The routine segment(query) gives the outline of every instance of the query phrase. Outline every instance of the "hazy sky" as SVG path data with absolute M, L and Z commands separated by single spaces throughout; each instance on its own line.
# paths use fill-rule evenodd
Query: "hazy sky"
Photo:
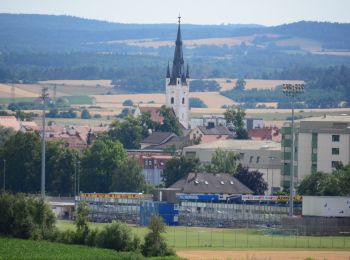
M 125 23 L 173 23 L 177 21 L 177 17 L 180 11 L 183 23 L 204 24 L 239 23 L 252 23 L 268 25 L 274 25 L 304 20 L 342 22 L 350 22 L 350 0 L 171 0 L 63 0 L 0 0 L 0 13 L 26 13 L 68 15 Z

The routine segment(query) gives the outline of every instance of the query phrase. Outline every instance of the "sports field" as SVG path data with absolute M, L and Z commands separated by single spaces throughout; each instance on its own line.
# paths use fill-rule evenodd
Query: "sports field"
M 350 236 L 298 236 L 293 230 L 281 233 L 277 230 L 264 228 L 258 229 L 235 229 L 192 227 L 171 227 L 169 226 L 165 235 L 168 244 L 177 250 L 190 249 L 213 249 L 218 250 L 241 249 L 255 249 L 253 250 L 262 249 L 266 250 L 271 249 L 290 249 L 313 250 L 317 249 L 328 250 L 350 250 Z M 147 227 L 132 226 L 132 231 L 142 239 L 147 232 Z M 57 226 L 61 230 L 70 229 L 74 228 L 73 223 L 68 221 L 58 221 Z M 90 223 L 92 228 L 98 228 L 106 224 Z

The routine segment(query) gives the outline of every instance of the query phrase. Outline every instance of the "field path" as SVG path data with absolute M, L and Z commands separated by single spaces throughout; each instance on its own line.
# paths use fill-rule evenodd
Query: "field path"
M 199 251 L 176 251 L 177 255 L 191 260 L 215 260 L 229 260 L 293 260 L 302 260 L 306 259 L 310 257 L 315 260 L 350 260 L 350 252 L 346 251 L 293 251 L 260 251 L 256 250 L 248 251 L 205 251 L 207 250 Z

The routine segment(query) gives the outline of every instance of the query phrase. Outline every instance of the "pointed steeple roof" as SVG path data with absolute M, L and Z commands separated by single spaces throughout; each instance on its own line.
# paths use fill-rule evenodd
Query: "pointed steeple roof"
M 167 69 L 166 78 L 170 78 L 170 70 L 169 63 L 168 61 Z
M 183 53 L 182 44 L 181 29 L 180 25 L 181 21 L 180 20 L 181 18 L 179 14 L 178 28 L 177 37 L 175 42 L 176 46 L 175 47 L 173 63 L 171 76 L 170 80 L 170 84 L 176 84 L 177 79 L 180 78 L 182 79 L 182 83 L 186 85 L 186 77 L 184 77 L 184 72 L 185 74 L 184 68 L 184 64 Z

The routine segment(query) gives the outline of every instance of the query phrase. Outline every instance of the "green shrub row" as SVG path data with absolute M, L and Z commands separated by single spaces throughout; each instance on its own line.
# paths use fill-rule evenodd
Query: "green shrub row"
M 0 235 L 11 236 L 26 239 L 30 238 L 33 239 L 46 239 L 52 236 L 54 232 L 55 216 L 50 208 L 43 199 L 32 196 L 29 196 L 22 194 L 13 195 L 8 193 L 4 193 L 0 195 Z
M 54 226 L 55 222 L 55 218 L 51 209 L 43 199 L 22 194 L 13 195 L 8 193 L 4 193 L 0 195 L 0 235 L 26 239 L 38 239 L 47 240 L 60 243 L 84 245 L 92 247 L 111 249 L 118 251 L 129 252 L 136 252 L 141 253 L 145 256 L 168 256 L 175 255 L 174 251 L 168 247 L 162 234 L 165 232 L 165 225 L 160 217 L 154 216 L 151 220 L 150 227 L 150 232 L 146 235 L 144 244 L 141 244 L 140 238 L 133 234 L 131 228 L 121 222 L 115 221 L 101 229 L 90 229 L 88 225 L 88 217 L 89 211 L 86 203 L 80 203 L 77 208 L 77 213 L 75 217 L 75 230 L 60 231 Z

